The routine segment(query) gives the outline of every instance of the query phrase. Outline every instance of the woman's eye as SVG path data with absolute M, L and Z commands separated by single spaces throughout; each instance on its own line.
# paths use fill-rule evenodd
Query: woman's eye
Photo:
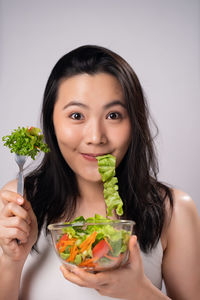
M 122 115 L 120 113 L 116 112 L 112 112 L 108 114 L 107 118 L 112 120 L 121 119 L 122 117 Z
M 74 113 L 70 115 L 70 119 L 71 118 L 75 120 L 82 120 L 83 119 L 83 115 L 80 113 Z

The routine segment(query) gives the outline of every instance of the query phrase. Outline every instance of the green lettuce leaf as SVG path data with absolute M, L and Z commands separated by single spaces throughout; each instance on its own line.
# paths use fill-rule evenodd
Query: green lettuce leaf
M 43 138 L 43 134 L 41 133 L 41 129 L 34 127 L 27 128 L 23 127 L 22 128 L 18 127 L 18 128 L 11 132 L 11 134 L 6 136 L 2 137 L 2 141 L 4 142 L 4 146 L 6 146 L 10 149 L 11 153 L 15 153 L 19 155 L 29 156 L 33 159 L 35 159 L 35 156 L 41 151 L 45 152 L 49 152 L 49 149 L 46 143 L 44 143 Z
M 118 180 L 116 176 L 115 178 L 115 173 L 116 159 L 113 155 L 109 154 L 101 156 L 97 156 L 98 164 L 98 170 L 101 176 L 102 180 L 104 184 L 104 197 L 107 208 L 107 216 L 112 216 L 113 214 L 113 210 L 116 210 L 116 214 L 120 216 L 123 215 L 123 203 L 121 198 L 118 192 L 118 184 L 117 186 Z

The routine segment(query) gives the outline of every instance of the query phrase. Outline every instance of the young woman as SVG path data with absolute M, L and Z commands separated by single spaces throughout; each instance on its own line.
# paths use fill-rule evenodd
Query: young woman
M 52 70 L 45 89 L 42 112 L 43 132 L 51 151 L 45 155 L 41 165 L 25 178 L 25 198 L 16 193 L 16 181 L 9 182 L 0 192 L 1 203 L 0 218 L 0 244 L 1 248 L 0 267 L 2 275 L 0 283 L 0 300 L 28 299 L 33 300 L 46 299 L 50 300 L 61 299 L 107 299 L 116 298 L 133 300 L 150 299 L 196 300 L 200 298 L 200 268 L 199 264 L 200 250 L 199 236 L 200 232 L 199 217 L 192 199 L 185 193 L 168 187 L 157 180 L 157 165 L 149 123 L 150 119 L 147 105 L 138 78 L 130 66 L 123 58 L 109 50 L 98 46 L 83 46 L 72 51 L 61 58 Z M 131 237 L 129 244 L 130 254 L 128 264 L 116 270 L 92 274 L 76 268 L 73 273 L 61 266 L 62 273 L 58 271 L 59 262 L 53 250 L 49 236 L 44 233 L 49 223 L 71 220 L 81 215 L 87 218 L 97 213 L 106 216 L 102 182 L 98 170 L 96 155 L 113 154 L 117 160 L 117 175 L 119 182 L 119 191 L 124 204 L 124 213 L 121 219 L 130 219 L 136 221 L 135 236 Z M 165 283 L 168 297 L 161 292 L 162 278 Z

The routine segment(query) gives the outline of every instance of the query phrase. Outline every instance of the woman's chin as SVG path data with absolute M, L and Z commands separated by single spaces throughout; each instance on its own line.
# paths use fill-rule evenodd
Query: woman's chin
M 86 174 L 79 174 L 78 178 L 88 182 L 95 183 L 102 183 L 102 181 L 101 177 L 99 173 L 97 174 L 91 173 L 93 174 L 88 173 L 90 174 L 84 173 Z

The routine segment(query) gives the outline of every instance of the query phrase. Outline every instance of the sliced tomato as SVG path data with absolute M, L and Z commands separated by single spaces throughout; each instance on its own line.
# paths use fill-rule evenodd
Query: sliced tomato
M 96 244 L 92 251 L 93 255 L 93 257 L 97 257 L 100 258 L 102 257 L 109 252 L 109 247 L 105 241 L 106 240 L 102 240 Z
M 67 233 L 65 233 L 60 239 L 59 241 L 64 241 L 69 240 L 69 237 Z
M 31 126 L 28 130 L 30 132 L 34 127 Z
M 62 242 L 63 241 L 68 241 L 69 239 L 69 237 L 67 233 L 65 234 L 64 234 L 56 244 L 56 245 L 58 252 L 61 246 Z

